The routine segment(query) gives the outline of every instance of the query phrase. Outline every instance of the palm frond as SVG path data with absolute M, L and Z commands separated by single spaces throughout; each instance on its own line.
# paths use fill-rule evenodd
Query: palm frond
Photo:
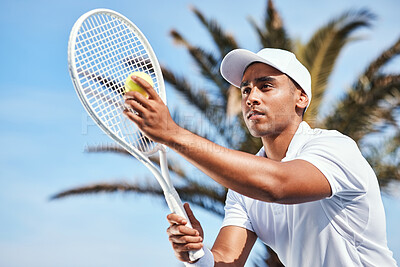
M 116 144 L 104 144 L 106 145 L 92 146 L 86 146 L 84 152 L 91 153 L 114 153 L 127 156 L 132 156 L 128 151 L 124 149 L 120 146 Z
M 204 16 L 201 11 L 193 6 L 192 5 L 191 9 L 195 15 L 200 21 L 210 34 L 219 51 L 221 60 L 228 52 L 229 52 L 234 49 L 238 48 L 238 46 L 233 36 L 225 32 L 216 20 L 212 19 L 208 19 Z
M 207 79 L 213 82 L 217 88 L 225 88 L 230 85 L 223 79 L 219 73 L 219 65 L 220 59 L 215 57 L 212 53 L 207 52 L 203 49 L 192 45 L 179 33 L 175 30 L 171 30 L 170 34 L 173 39 L 175 43 L 182 45 L 186 48 L 194 61 L 194 62 L 199 68 L 202 75 Z
M 77 187 L 68 190 L 62 191 L 50 197 L 50 200 L 60 199 L 73 196 L 82 195 L 98 194 L 103 193 L 107 194 L 114 193 L 136 193 L 159 197 L 164 197 L 164 193 L 158 185 L 154 184 L 134 184 L 126 182 L 116 182 L 112 183 L 99 183 Z M 191 185 L 183 187 L 177 187 L 176 189 L 183 201 L 190 202 L 222 217 L 224 213 L 224 205 L 226 194 L 226 190 L 220 190 L 202 186 L 193 182 Z
M 393 123 L 392 111 L 396 108 L 396 98 L 398 103 L 400 87 L 399 75 L 388 75 L 380 74 L 379 70 L 392 59 L 396 56 L 400 54 L 400 40 L 397 40 L 394 44 L 384 51 L 373 61 L 369 65 L 366 70 L 355 83 L 353 87 L 337 106 L 332 115 L 325 118 L 325 125 L 328 127 L 333 127 L 351 136 L 357 141 L 361 139 L 364 135 L 374 128 L 374 125 L 381 119 L 384 123 L 389 124 Z M 394 105 L 389 103 L 394 101 Z M 384 115 L 379 117 L 376 115 Z
M 264 28 L 259 27 L 256 22 L 257 21 L 250 16 L 248 20 L 257 33 L 260 42 L 263 47 L 276 48 L 284 49 L 291 51 L 292 49 L 292 42 L 288 35 L 286 30 L 283 25 L 283 22 L 279 14 L 274 5 L 272 0 L 269 0 L 268 3 L 264 20 Z
M 78 187 L 63 191 L 56 194 L 50 197 L 50 200 L 54 200 L 76 195 L 84 195 L 104 193 L 127 193 L 132 192 L 146 194 L 157 195 L 161 195 L 163 194 L 162 190 L 158 187 L 149 185 L 144 186 L 142 185 L 132 184 L 125 182 L 117 182 L 113 183 L 100 183 Z
M 378 73 L 382 66 L 386 65 L 386 64 L 392 60 L 395 56 L 400 54 L 400 37 L 394 44 L 380 54 L 379 58 L 378 56 L 373 62 L 372 61 L 360 79 L 361 80 L 365 82 L 366 82 L 365 79 L 370 80 L 373 76 L 374 74 Z
M 388 184 L 394 181 L 400 182 L 400 127 L 397 131 L 392 137 L 386 139 L 382 142 L 377 142 L 368 145 L 364 147 L 364 151 L 365 157 L 369 163 L 373 168 L 378 178 L 379 183 L 381 188 L 386 191 L 390 193 L 390 189 L 388 186 Z
M 320 105 L 326 89 L 329 77 L 332 71 L 340 52 L 345 45 L 351 41 L 356 39 L 351 37 L 353 32 L 363 27 L 369 27 L 375 16 L 367 10 L 361 10 L 359 11 L 351 11 L 347 12 L 335 19 L 331 21 L 316 32 L 305 46 L 299 52 L 297 56 L 302 63 L 307 67 L 311 74 L 312 80 L 312 101 L 305 115 L 304 119 L 308 121 L 312 124 L 319 113 Z
M 192 104 L 193 106 L 197 108 L 199 112 L 206 114 L 205 110 L 206 111 L 214 106 L 208 95 L 206 91 L 198 90 L 194 90 L 188 81 L 184 77 L 180 77 L 168 68 L 166 66 L 162 66 L 162 72 L 165 80 L 184 97 L 187 102 Z
M 379 74 L 381 68 L 391 61 L 394 58 L 400 54 L 400 38 L 395 43 L 381 53 L 376 59 L 371 62 L 364 72 L 355 83 L 355 84 L 346 97 L 343 98 L 332 114 L 325 119 L 325 125 L 328 127 L 333 127 L 352 136 L 358 135 L 348 128 L 350 128 L 349 124 L 354 125 L 355 130 L 361 126 L 353 124 L 359 121 L 366 121 L 358 115 L 357 111 L 361 109 L 367 110 L 363 114 L 368 117 L 369 113 L 367 112 L 371 104 L 374 103 L 376 104 L 371 106 L 376 106 L 379 101 L 383 101 L 387 102 L 384 106 L 388 111 L 398 109 L 400 98 L 399 93 L 399 75 L 387 75 Z M 385 119 L 390 122 L 393 121 L 393 117 L 387 118 Z M 345 114 L 350 114 L 350 116 L 345 118 Z M 352 117 L 357 114 L 357 118 Z M 363 135 L 359 135 L 359 139 Z
M 182 187 L 177 187 L 176 190 L 183 200 L 193 203 L 199 206 L 211 211 L 216 214 L 222 217 L 224 214 L 224 207 L 226 196 L 227 190 L 219 186 L 217 187 L 212 187 L 201 185 L 196 182 L 192 181 L 189 185 Z
M 368 90 L 364 89 L 352 89 L 337 106 L 330 116 L 325 117 L 324 126 L 331 129 L 335 129 L 351 137 L 357 142 L 367 134 L 371 132 L 382 131 L 386 126 L 395 124 L 393 116 L 393 110 L 398 106 L 400 94 L 400 75 L 386 77 L 382 76 L 375 77 L 373 81 L 370 82 Z M 383 129 L 379 129 L 378 125 L 382 125 Z
M 392 161 L 398 163 L 396 164 L 400 164 L 400 127 L 397 127 L 397 131 L 395 135 L 387 142 L 386 146 L 386 150 L 387 154 L 391 155 L 392 159 Z
M 197 135 L 201 136 L 213 142 L 229 148 L 235 149 L 239 148 L 237 146 L 245 137 L 245 131 L 236 118 L 229 118 L 224 115 L 220 113 L 209 114 L 206 119 L 201 117 L 194 120 L 192 116 L 188 120 L 187 114 L 183 112 L 178 107 L 172 112 L 173 119 L 177 124 L 186 129 Z
M 90 146 L 89 146 L 85 148 L 85 152 L 92 153 L 114 153 L 122 155 L 129 156 L 135 159 L 137 159 L 131 155 L 131 154 L 121 147 L 117 144 L 113 145 Z M 168 167 L 169 171 L 173 173 L 177 176 L 181 178 L 185 178 L 187 175 L 185 171 L 181 166 L 178 161 L 170 157 L 168 159 Z M 150 161 L 158 166 L 160 162 L 159 157 L 157 154 L 156 154 L 149 156 Z
M 123 84 L 115 80 L 98 73 L 93 72 L 88 70 L 79 69 L 76 71 L 80 74 L 79 75 L 83 76 L 88 79 L 99 82 L 101 85 L 111 90 L 112 91 L 118 91 L 125 86 Z
M 225 113 L 226 105 L 220 97 L 215 96 L 211 102 L 210 97 L 211 93 L 204 90 L 194 90 L 184 78 L 179 77 L 174 73 L 165 67 L 162 67 L 165 80 L 170 84 L 196 109 L 200 115 L 201 120 L 205 119 L 207 120 L 195 125 L 191 122 L 187 125 L 187 118 L 179 116 L 178 112 L 174 112 L 174 118 L 178 124 L 185 127 L 197 133 L 201 136 L 206 137 L 206 131 L 201 132 L 197 127 L 208 128 L 213 128 L 214 134 L 218 133 L 217 138 L 225 138 L 225 142 L 231 143 L 232 136 L 225 135 L 231 133 L 230 129 L 238 125 L 230 125 L 228 122 L 230 118 L 227 118 Z M 206 125 L 211 127 L 206 127 Z

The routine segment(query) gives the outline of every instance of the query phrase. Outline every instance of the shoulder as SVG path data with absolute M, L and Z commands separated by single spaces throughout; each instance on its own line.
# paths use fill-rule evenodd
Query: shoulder
M 307 131 L 307 129 L 302 133 L 310 136 L 309 141 L 318 141 L 325 140 L 323 141 L 342 142 L 351 143 L 356 144 L 355 141 L 348 136 L 343 134 L 340 132 L 336 130 L 325 129 L 315 128 L 309 128 Z
M 295 158 L 305 160 L 317 167 L 324 175 L 330 183 L 333 195 L 341 191 L 347 191 L 357 192 L 357 194 L 364 194 L 371 179 L 377 179 L 372 169 L 361 153 L 355 141 L 335 130 L 331 130 L 313 129 L 305 139 Z
M 354 140 L 347 136 L 335 130 L 315 129 L 311 129 L 303 133 L 303 142 L 300 148 L 297 152 L 297 154 L 310 153 L 322 154 L 335 156 L 339 156 L 350 159 L 359 158 L 363 158 L 357 144 Z
M 295 134 L 292 139 L 287 152 L 287 160 L 293 159 L 305 153 L 326 154 L 340 154 L 345 155 L 352 154 L 353 156 L 357 155 L 358 158 L 361 154 L 355 141 L 349 137 L 335 130 L 328 130 L 316 128 L 312 129 L 307 123 L 303 121 L 299 126 Z

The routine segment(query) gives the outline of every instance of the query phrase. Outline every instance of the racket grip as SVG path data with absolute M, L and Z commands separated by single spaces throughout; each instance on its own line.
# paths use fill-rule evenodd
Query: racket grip
M 186 218 L 187 222 L 186 226 L 193 228 L 187 214 L 185 210 L 178 194 L 175 189 L 165 193 L 165 198 L 169 207 L 171 211 L 182 217 Z M 204 251 L 205 250 L 202 249 L 195 251 L 189 251 L 189 257 L 191 261 L 195 261 L 199 259 L 204 256 Z

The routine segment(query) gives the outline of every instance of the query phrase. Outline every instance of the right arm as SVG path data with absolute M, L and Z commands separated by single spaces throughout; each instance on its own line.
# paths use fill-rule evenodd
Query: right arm
M 220 267 L 224 266 L 228 267 L 244 266 L 244 265 L 257 238 L 255 233 L 244 228 L 236 226 L 226 226 L 221 229 L 211 250 L 214 258 L 214 266 Z M 197 250 L 203 247 L 203 232 L 200 224 L 194 216 L 191 210 L 187 204 L 184 205 L 189 218 L 193 226 L 193 229 L 185 226 L 187 220 L 173 213 L 167 216 L 170 226 L 167 231 L 168 235 L 176 256 L 180 261 L 189 262 L 188 251 Z
M 304 160 L 293 160 L 285 162 L 276 161 L 223 147 L 182 128 L 174 122 L 167 107 L 155 90 L 143 79 L 136 77 L 134 81 L 141 85 L 150 98 L 146 98 L 140 93 L 131 91 L 125 94 L 125 103 L 135 111 L 125 110 L 124 114 L 138 126 L 143 134 L 156 142 L 166 145 L 178 153 L 209 177 L 225 187 L 251 198 L 263 201 L 290 204 L 319 200 L 331 196 L 330 184 L 322 172 L 312 164 Z

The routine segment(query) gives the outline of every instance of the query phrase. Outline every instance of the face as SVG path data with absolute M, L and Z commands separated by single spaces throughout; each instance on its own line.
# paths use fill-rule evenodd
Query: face
M 289 77 L 272 67 L 263 63 L 252 63 L 246 70 L 243 76 L 241 86 L 241 92 L 242 98 L 241 103 L 244 120 L 251 134 L 256 137 L 273 136 L 277 136 L 286 130 L 291 123 L 293 125 L 295 119 L 298 118 L 298 112 L 296 112 L 296 107 L 301 94 L 301 90 L 296 88 Z

